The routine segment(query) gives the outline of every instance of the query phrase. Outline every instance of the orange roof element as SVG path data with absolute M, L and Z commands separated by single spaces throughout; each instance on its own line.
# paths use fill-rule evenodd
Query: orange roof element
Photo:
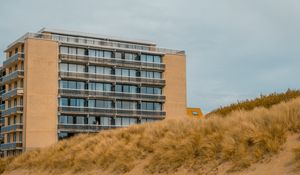
M 186 112 L 187 110 L 187 116 L 190 117 L 195 118 L 199 118 L 199 119 L 204 117 L 202 112 L 200 108 L 187 108 Z

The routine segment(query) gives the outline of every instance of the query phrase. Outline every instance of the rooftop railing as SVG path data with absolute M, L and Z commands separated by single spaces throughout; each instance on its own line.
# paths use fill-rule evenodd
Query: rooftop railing
M 27 38 L 35 38 L 53 40 L 63 43 L 80 45 L 84 45 L 97 47 L 113 49 L 132 50 L 137 50 L 135 51 L 163 54 L 167 53 L 170 54 L 184 54 L 186 53 L 182 50 L 175 50 L 171 49 L 161 48 L 154 46 L 150 46 L 139 44 L 134 44 L 123 42 L 119 42 L 100 39 L 93 39 L 89 38 L 63 35 L 52 34 L 38 33 L 27 33 L 11 44 L 7 47 L 9 48 L 16 44 L 16 43 L 23 42 Z

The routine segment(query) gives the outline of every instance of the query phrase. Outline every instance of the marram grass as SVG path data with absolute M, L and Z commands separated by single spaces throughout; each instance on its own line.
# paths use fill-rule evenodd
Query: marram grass
M 139 163 L 143 161 L 147 162 L 144 167 L 144 171 L 150 173 L 171 173 L 176 171 L 180 168 L 186 168 L 190 171 L 201 172 L 203 167 L 209 164 L 220 164 L 225 162 L 231 165 L 231 171 L 237 171 L 245 168 L 269 155 L 276 154 L 285 142 L 288 134 L 300 131 L 300 98 L 288 102 L 284 102 L 269 108 L 256 108 L 251 111 L 239 111 L 233 112 L 224 118 L 212 114 L 210 118 L 202 120 L 196 120 L 185 118 L 182 120 L 165 120 L 165 121 L 133 126 L 126 128 L 109 131 L 105 131 L 98 134 L 83 134 L 67 140 L 62 141 L 48 148 L 28 152 L 15 158 L 3 159 L 0 162 L 0 171 L 7 171 L 27 169 L 58 174 L 71 171 L 79 173 L 94 170 L 111 171 L 118 174 L 130 171 Z

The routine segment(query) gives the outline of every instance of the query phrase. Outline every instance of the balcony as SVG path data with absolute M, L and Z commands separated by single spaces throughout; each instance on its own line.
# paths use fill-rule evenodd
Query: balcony
M 5 110 L 5 104 L 1 104 L 0 107 L 0 112 Z
M 84 98 L 88 97 L 99 98 L 118 99 L 137 100 L 142 100 L 151 101 L 162 102 L 165 100 L 165 96 L 161 95 L 148 94 L 130 93 L 123 93 L 111 91 L 96 91 L 81 89 L 59 89 L 59 93 L 61 96 L 74 97 L 80 97 Z
M 24 70 L 18 70 L 16 71 L 15 71 L 7 75 L 2 78 L 2 84 L 4 84 L 8 82 L 17 78 L 23 78 L 24 76 Z
M 76 72 L 59 72 L 59 74 L 61 78 L 79 80 L 90 80 L 97 81 L 114 83 L 115 82 L 121 83 L 138 84 L 161 85 L 160 86 L 166 85 L 165 84 L 165 80 L 161 79 L 154 79 L 138 77 L 124 77 L 113 75 L 103 75 L 86 73 Z
M 103 108 L 95 108 L 85 107 L 67 106 L 60 106 L 58 110 L 60 113 L 67 114 L 81 114 L 85 115 L 86 114 L 95 115 L 114 116 L 132 116 L 141 117 L 139 116 L 148 117 L 152 117 L 163 118 L 166 114 L 165 112 L 161 111 L 139 110 L 141 109 L 127 109 Z
M 2 112 L 2 116 L 6 116 L 19 113 L 23 113 L 23 106 L 22 105 L 20 106 L 15 106 L 7 109 Z
M 5 122 L 5 118 L 4 117 L 0 117 L 0 125 L 3 126 Z
M 25 60 L 24 59 L 24 53 L 18 53 L 10 57 L 4 61 L 3 62 L 3 68 L 5 68 L 9 67 L 9 66 L 17 61 Z
M 72 124 L 58 124 L 58 130 L 61 131 L 78 132 L 97 132 L 101 130 L 111 129 L 123 127 L 125 126 L 111 125 L 92 125 L 84 124 L 86 125 Z
M 0 144 L 0 149 L 3 150 L 10 150 L 19 149 L 23 149 L 22 146 L 22 142 L 15 142 L 11 143 L 8 143 Z
M 115 58 L 111 58 L 95 57 L 84 56 L 65 54 L 60 54 L 60 59 L 64 61 L 77 63 L 81 63 L 85 64 L 88 63 L 97 65 L 112 66 L 118 65 L 123 67 L 134 68 L 138 68 L 156 70 L 164 70 L 165 68 L 165 64 L 157 63 L 150 63 L 138 61 L 128 60 L 119 59 Z
M 1 95 L 5 93 L 5 90 L 1 90 L 0 92 L 0 96 Z M 2 82 L 2 79 L 1 80 Z
M 23 127 L 23 124 L 21 123 L 17 123 L 19 124 L 8 125 L 10 126 L 5 126 L 1 128 L 1 133 L 4 133 L 16 131 L 22 131 Z
M 2 96 L 2 100 L 6 100 L 12 97 L 19 95 L 23 95 L 23 88 L 17 88 L 13 89 L 3 94 L 2 94 L 1 98 Z

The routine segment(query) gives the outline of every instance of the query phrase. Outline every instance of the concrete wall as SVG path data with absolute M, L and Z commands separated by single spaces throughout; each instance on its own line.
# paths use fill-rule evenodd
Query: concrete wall
M 57 142 L 57 114 L 58 102 L 57 98 L 58 92 L 58 43 L 54 41 L 34 39 L 29 38 L 25 40 L 25 59 L 24 70 L 25 68 L 24 77 L 24 125 L 23 144 L 26 150 L 29 150 L 35 148 L 45 147 Z
M 166 85 L 164 89 L 164 93 L 166 97 L 166 100 L 164 105 L 164 109 L 166 112 L 166 117 L 167 119 L 172 118 L 179 118 L 186 117 L 186 110 L 187 102 L 186 95 L 187 97 L 186 90 L 186 59 L 185 55 L 176 54 L 166 54 L 163 58 L 163 62 L 164 62 L 166 66 L 164 76 L 165 81 L 166 79 Z

